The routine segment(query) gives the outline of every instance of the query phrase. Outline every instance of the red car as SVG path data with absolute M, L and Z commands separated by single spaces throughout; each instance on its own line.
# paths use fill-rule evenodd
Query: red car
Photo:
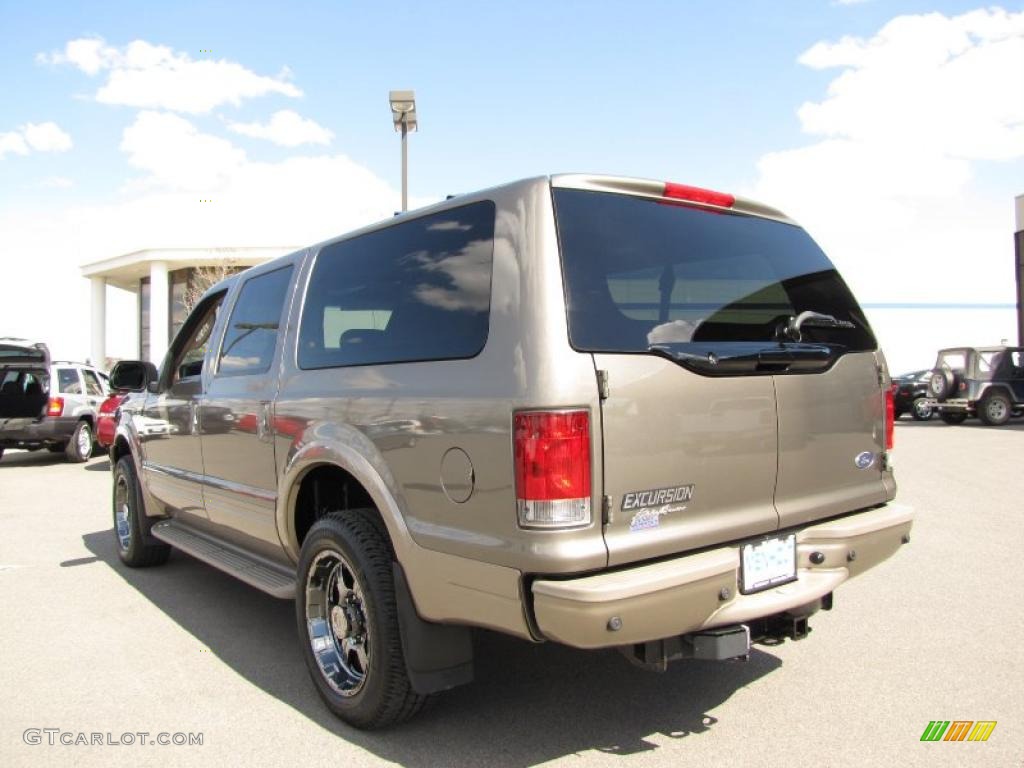
M 116 413 L 122 402 L 129 396 L 125 393 L 113 393 L 103 402 L 96 417 L 96 440 L 103 449 L 108 449 L 114 441 L 116 426 Z

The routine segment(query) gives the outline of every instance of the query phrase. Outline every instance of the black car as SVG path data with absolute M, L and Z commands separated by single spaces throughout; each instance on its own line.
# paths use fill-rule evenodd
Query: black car
M 892 388 L 894 399 L 895 418 L 899 418 L 902 414 L 909 413 L 914 420 L 923 421 L 931 419 L 935 411 L 928 403 L 929 396 L 928 385 L 932 374 L 932 370 L 919 370 L 892 378 Z
M 986 425 L 999 426 L 1008 422 L 1011 417 L 1024 414 L 1024 347 L 992 347 L 984 348 L 963 347 L 940 350 L 935 365 L 929 375 L 929 394 L 928 405 L 939 412 L 944 422 L 956 425 L 971 416 L 976 416 Z

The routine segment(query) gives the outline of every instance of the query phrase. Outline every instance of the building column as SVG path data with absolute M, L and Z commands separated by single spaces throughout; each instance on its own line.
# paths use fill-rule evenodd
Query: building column
M 105 368 L 106 362 L 106 279 L 102 277 L 90 277 L 91 289 L 91 363 L 100 368 Z
M 169 288 L 167 263 L 162 261 L 155 261 L 150 263 L 150 315 L 149 319 L 150 349 L 150 360 L 159 366 L 162 362 L 169 343 Z

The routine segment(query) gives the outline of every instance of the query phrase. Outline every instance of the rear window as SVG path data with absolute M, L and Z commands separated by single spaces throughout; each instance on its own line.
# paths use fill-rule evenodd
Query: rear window
M 301 321 L 298 363 L 302 369 L 475 357 L 483 349 L 488 333 L 495 213 L 494 203 L 486 201 L 407 221 L 325 247 L 317 257 L 308 288 Z
M 828 344 L 842 351 L 874 350 L 876 343 L 868 323 L 842 278 L 806 232 L 797 226 L 745 215 L 713 212 L 678 204 L 611 193 L 557 189 L 553 190 L 568 308 L 569 333 L 573 347 L 581 351 L 645 352 L 655 345 L 678 347 L 715 343 L 776 341 L 780 326 L 804 310 L 832 316 L 842 323 L 841 328 L 807 323 L 802 327 L 804 342 Z

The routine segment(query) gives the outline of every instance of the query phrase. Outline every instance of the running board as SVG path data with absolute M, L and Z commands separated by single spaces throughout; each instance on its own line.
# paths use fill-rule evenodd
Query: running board
M 295 575 L 284 567 L 259 558 L 232 545 L 216 539 L 205 533 L 172 519 L 157 523 L 150 528 L 152 536 L 195 558 L 223 571 L 256 588 L 280 599 L 293 599 L 295 594 Z

